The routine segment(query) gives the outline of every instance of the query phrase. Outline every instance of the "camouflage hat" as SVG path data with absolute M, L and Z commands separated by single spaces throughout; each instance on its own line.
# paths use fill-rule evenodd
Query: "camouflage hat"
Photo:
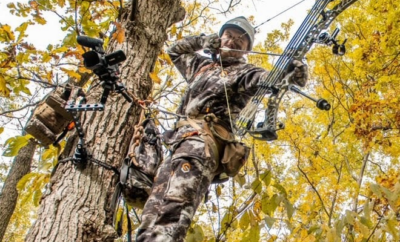
M 226 28 L 235 28 L 240 30 L 246 33 L 246 35 L 249 39 L 249 43 L 248 50 L 251 50 L 253 46 L 254 41 L 254 37 L 255 31 L 254 29 L 245 17 L 241 16 L 240 16 L 226 22 L 221 28 L 219 34 L 219 36 L 222 36 L 223 33 Z

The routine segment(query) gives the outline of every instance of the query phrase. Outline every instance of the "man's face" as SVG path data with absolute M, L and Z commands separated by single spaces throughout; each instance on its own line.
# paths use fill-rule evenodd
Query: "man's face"
M 248 37 L 244 34 L 244 32 L 238 29 L 234 28 L 229 28 L 225 29 L 221 37 L 221 47 L 226 47 L 232 49 L 238 50 L 242 50 L 246 51 L 249 45 L 249 41 Z M 223 58 L 230 57 L 241 58 L 245 53 L 246 52 L 230 51 L 223 51 L 221 50 L 220 56 Z

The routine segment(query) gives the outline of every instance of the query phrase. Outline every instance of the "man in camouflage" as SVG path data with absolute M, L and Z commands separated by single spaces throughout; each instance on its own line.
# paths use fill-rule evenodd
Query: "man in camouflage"
M 257 83 L 268 75 L 268 72 L 261 68 L 246 63 L 243 57 L 244 53 L 251 50 L 254 42 L 254 29 L 244 17 L 237 17 L 224 24 L 219 33 L 206 36 L 195 36 L 187 37 L 175 43 L 167 50 L 176 67 L 188 83 L 188 90 L 177 113 L 186 117 L 192 122 L 179 121 L 174 132 L 167 141 L 170 145 L 171 154 L 162 162 L 155 179 L 151 194 L 143 210 L 142 221 L 137 236 L 137 241 L 156 242 L 183 241 L 197 208 L 212 182 L 224 171 L 220 163 L 220 158 L 225 145 L 225 141 L 206 132 L 207 126 L 203 121 L 205 115 L 213 113 L 218 119 L 220 126 L 224 128 L 227 132 L 231 132 L 231 120 L 234 120 L 257 90 Z M 304 86 L 307 78 L 307 67 L 299 61 L 294 61 L 292 65 L 295 73 L 290 81 L 300 86 Z M 203 49 L 218 54 L 218 59 L 216 61 L 195 52 Z M 222 47 L 241 51 L 221 51 Z

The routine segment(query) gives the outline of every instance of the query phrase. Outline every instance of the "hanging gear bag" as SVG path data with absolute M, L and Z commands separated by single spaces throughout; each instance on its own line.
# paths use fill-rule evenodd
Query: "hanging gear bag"
M 71 91 L 72 90 L 68 87 L 58 87 L 54 92 L 47 96 L 45 100 L 38 105 L 34 112 L 32 118 L 28 122 L 27 126 L 25 127 L 25 131 L 35 137 L 43 146 L 47 146 L 55 142 L 58 134 L 62 132 L 65 127 L 72 121 L 72 115 L 65 110 L 65 106 Z
M 156 172 L 162 160 L 162 149 L 160 137 L 160 134 L 155 124 L 153 119 L 147 118 L 141 125 L 135 127 L 135 132 L 130 145 L 130 149 L 128 155 L 124 160 L 121 168 L 120 179 L 117 189 L 116 193 L 121 193 L 119 194 L 115 194 L 115 200 L 121 195 L 128 204 L 129 205 L 135 208 L 143 208 L 145 203 L 148 199 Z

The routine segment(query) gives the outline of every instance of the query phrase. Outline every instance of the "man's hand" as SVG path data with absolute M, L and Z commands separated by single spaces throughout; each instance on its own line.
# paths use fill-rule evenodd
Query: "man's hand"
M 298 60 L 293 60 L 292 63 L 290 63 L 287 69 L 286 74 L 293 72 L 291 78 L 290 76 L 289 82 L 292 84 L 299 85 L 297 86 L 303 87 L 305 86 L 308 79 L 308 69 L 307 65 Z
M 217 33 L 206 36 L 202 36 L 203 41 L 202 45 L 205 52 L 208 51 L 215 54 L 219 53 L 219 49 L 221 46 L 221 40 L 218 35 Z

